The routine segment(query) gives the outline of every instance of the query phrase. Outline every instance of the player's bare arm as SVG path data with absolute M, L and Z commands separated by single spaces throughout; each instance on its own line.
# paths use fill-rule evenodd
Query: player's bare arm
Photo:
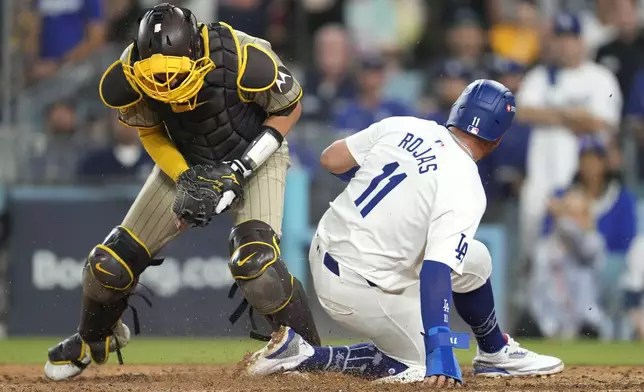
M 320 158 L 320 165 L 330 172 L 337 175 L 345 173 L 359 165 L 358 164 L 348 148 L 346 141 L 343 139 L 334 142 L 323 151 Z

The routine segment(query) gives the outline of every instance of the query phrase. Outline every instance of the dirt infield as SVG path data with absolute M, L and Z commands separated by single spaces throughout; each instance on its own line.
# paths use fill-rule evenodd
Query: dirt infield
M 394 392 L 421 391 L 429 389 L 422 384 L 408 385 L 384 385 L 374 386 L 364 381 L 339 375 L 310 375 L 306 376 L 288 375 L 249 379 L 241 376 L 235 367 L 209 366 L 146 366 L 134 365 L 91 367 L 84 374 L 73 381 L 54 383 L 44 379 L 41 367 L 29 366 L 0 365 L 0 391 L 25 392 L 137 392 L 141 391 L 150 392 L 180 391 L 185 392 L 236 391 L 305 391 L 309 392 L 324 391 L 383 391 Z M 471 391 L 624 391 L 644 391 L 644 367 L 585 367 L 577 366 L 566 369 L 561 375 L 545 378 L 499 379 L 483 379 L 466 376 L 466 385 L 464 390 Z M 463 369 L 465 374 L 470 369 Z

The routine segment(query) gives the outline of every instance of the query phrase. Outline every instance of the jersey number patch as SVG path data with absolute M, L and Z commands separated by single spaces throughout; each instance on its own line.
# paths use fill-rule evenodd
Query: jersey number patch
M 392 176 L 396 169 L 400 166 L 398 162 L 393 162 L 383 166 L 381 174 L 373 178 L 366 190 L 354 201 L 356 208 L 360 206 L 378 186 L 383 180 L 388 178 L 388 183 L 366 203 L 360 211 L 362 218 L 366 217 L 381 200 L 406 178 L 408 174 L 402 173 Z

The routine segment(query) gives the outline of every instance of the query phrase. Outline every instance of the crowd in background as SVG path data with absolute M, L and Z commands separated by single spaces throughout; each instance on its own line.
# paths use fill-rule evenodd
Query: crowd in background
M 519 217 L 520 243 L 515 264 L 518 307 L 526 311 L 517 321 L 519 332 L 564 338 L 583 336 L 620 337 L 644 336 L 644 317 L 641 312 L 644 289 L 644 241 L 638 238 L 636 195 L 644 178 L 644 159 L 638 159 L 644 149 L 644 3 L 638 0 L 177 0 L 173 3 L 191 8 L 202 22 L 222 20 L 247 33 L 266 38 L 304 86 L 303 117 L 288 139 L 293 161 L 312 175 L 311 221 L 317 220 L 343 185 L 319 169 L 318 155 L 329 142 L 362 129 L 384 117 L 412 115 L 443 123 L 453 102 L 468 83 L 481 77 L 499 80 L 517 95 L 518 114 L 514 125 L 499 148 L 478 166 L 489 198 L 485 221 L 508 223 L 508 217 Z M 100 100 L 96 89 L 102 73 L 132 40 L 138 18 L 155 0 L 33 0 L 13 2 L 14 24 L 11 29 L 11 95 L 1 94 L 11 109 L 3 112 L 3 123 L 13 125 L 4 140 L 20 140 L 9 150 L 0 148 L 0 174 L 8 183 L 66 184 L 144 181 L 153 163 L 139 144 L 136 131 L 120 124 Z M 588 96 L 576 101 L 561 86 L 588 89 Z M 6 236 L 6 223 L 0 214 L 0 247 Z

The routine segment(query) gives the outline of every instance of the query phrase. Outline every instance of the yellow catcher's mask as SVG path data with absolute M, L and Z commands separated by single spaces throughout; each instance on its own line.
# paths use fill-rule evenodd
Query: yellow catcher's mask
M 168 56 L 161 54 L 154 54 L 150 57 L 142 60 L 136 61 L 131 65 L 123 63 L 123 69 L 127 78 L 149 97 L 158 101 L 170 104 L 186 104 L 190 111 L 196 107 L 197 94 L 203 85 L 206 74 L 215 68 L 215 64 L 210 58 L 207 27 L 203 26 L 201 33 L 204 45 L 204 56 L 196 60 L 192 60 L 188 57 Z

